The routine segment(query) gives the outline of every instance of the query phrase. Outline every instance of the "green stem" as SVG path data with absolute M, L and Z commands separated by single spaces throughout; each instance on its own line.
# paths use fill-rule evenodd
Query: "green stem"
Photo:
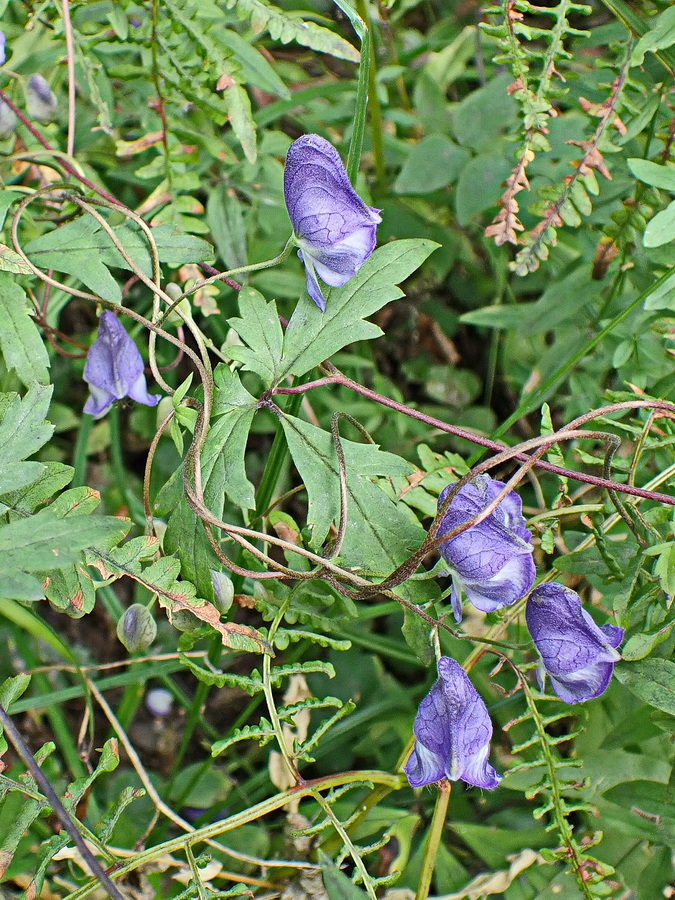
M 239 267 L 217 274 L 199 282 L 183 293 L 169 305 L 157 323 L 157 327 L 161 327 L 167 318 L 171 313 L 184 299 L 203 287 L 234 275 L 256 271 L 272 267 L 284 261 L 289 255 L 295 245 L 295 236 L 291 235 L 287 241 L 285 247 L 279 255 L 271 259 L 260 262 Z
M 310 781 L 278 794 L 234 815 L 140 852 L 117 868 L 111 876 L 116 879 L 165 855 L 181 851 L 188 843 L 192 846 L 199 842 L 215 837 L 259 819 L 283 807 L 289 803 L 307 796 L 314 797 L 316 792 L 359 782 L 387 785 L 391 789 L 401 788 L 401 777 L 377 770 L 364 770 L 347 772 Z M 97 889 L 98 883 L 95 879 L 65 896 L 64 900 L 83 900 Z
M 145 527 L 145 515 L 142 503 L 130 489 L 129 480 L 129 475 L 124 464 L 122 449 L 118 407 L 113 405 L 109 413 L 110 441 L 110 453 L 111 465 L 116 485 L 129 511 L 129 515 L 135 523 L 141 527 Z
M 372 900 L 377 900 L 377 896 L 374 889 L 371 879 L 365 867 L 361 855 L 351 840 L 345 828 L 335 814 L 327 800 L 318 793 L 318 791 L 314 791 L 311 795 L 323 811 L 332 824 L 350 854 L 355 866 L 361 877 L 362 882 L 368 896 Z
M 370 106 L 371 141 L 375 163 L 377 184 L 380 190 L 384 190 L 386 181 L 382 135 L 382 116 L 377 87 L 375 56 L 375 48 L 372 25 L 367 5 L 365 0 L 357 0 L 357 9 L 366 24 L 367 31 L 362 43 L 362 55 L 365 47 L 368 47 L 368 58 L 369 64 L 367 73 L 368 91 L 368 98 Z
M 354 184 L 358 173 L 363 144 L 369 89 L 369 78 L 371 58 L 371 43 L 368 29 L 363 19 L 346 0 L 335 0 L 336 5 L 342 10 L 349 19 L 360 40 L 361 54 L 358 77 L 352 132 L 347 163 L 347 173 L 350 181 Z
M 263 657 L 263 690 L 270 718 L 276 737 L 280 752 L 289 773 L 294 782 L 299 782 L 300 776 L 295 762 L 291 757 L 290 752 L 287 746 L 280 719 L 277 710 L 271 683 L 271 658 L 268 654 Z M 269 629 L 268 638 L 270 645 L 273 646 L 274 639 L 290 603 L 292 594 L 289 594 L 282 604 Z
M 437 797 L 432 820 L 425 849 L 419 884 L 415 896 L 415 900 L 425 900 L 428 896 L 439 847 L 447 814 L 451 791 L 450 783 L 442 782 Z
M 84 485 L 86 480 L 87 456 L 87 445 L 94 421 L 93 417 L 87 414 L 82 414 L 73 451 L 72 464 L 74 471 L 71 487 L 79 487 Z

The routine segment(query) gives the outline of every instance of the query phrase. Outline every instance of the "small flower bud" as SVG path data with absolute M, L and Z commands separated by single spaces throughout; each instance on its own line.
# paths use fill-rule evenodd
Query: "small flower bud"
M 147 648 L 155 639 L 157 632 L 157 627 L 155 621 L 150 612 L 144 605 L 135 603 L 128 608 L 118 623 L 117 630 L 117 637 L 129 652 L 133 652 Z
M 34 74 L 29 79 L 26 91 L 26 107 L 29 117 L 43 124 L 48 124 L 54 121 L 57 108 L 57 100 L 45 78 L 39 74 Z
M 214 593 L 214 604 L 221 614 L 227 613 L 232 605 L 234 596 L 234 587 L 230 577 L 223 572 L 211 571 L 211 577 Z
M 172 611 L 170 617 L 171 624 L 179 631 L 187 633 L 195 630 L 201 626 L 200 621 L 188 610 L 183 609 Z
M 0 100 L 0 140 L 4 140 L 8 138 L 14 133 L 17 122 L 17 117 L 14 112 L 4 101 Z

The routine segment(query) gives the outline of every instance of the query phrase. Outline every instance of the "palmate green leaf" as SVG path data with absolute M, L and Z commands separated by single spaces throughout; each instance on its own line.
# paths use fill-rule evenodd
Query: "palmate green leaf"
M 255 507 L 254 487 L 247 477 L 245 467 L 245 452 L 251 422 L 258 402 L 240 383 L 239 376 L 221 363 L 214 371 L 215 388 L 211 426 L 201 456 L 202 482 L 206 506 L 219 518 L 223 517 L 226 495 L 241 508 Z M 182 565 L 182 576 L 196 586 L 199 595 L 209 601 L 214 599 L 211 570 L 220 571 L 222 567 L 207 538 L 202 524 L 186 502 L 182 486 L 182 468 L 165 485 L 156 501 L 155 513 L 169 517 L 163 544 L 167 553 L 177 553 Z
M 210 602 L 215 598 L 210 570 L 221 571 L 222 564 L 214 552 L 206 536 L 203 525 L 188 504 L 182 491 L 182 474 L 180 470 L 169 485 L 176 502 L 172 505 L 168 504 L 168 492 L 162 494 L 161 500 L 168 505 L 156 508 L 165 512 L 159 514 L 168 515 L 167 528 L 162 542 L 166 553 L 177 554 L 181 564 L 181 576 L 194 585 L 199 596 Z
M 72 481 L 73 475 L 73 468 L 62 463 L 53 461 L 48 461 L 44 463 L 38 463 L 42 470 L 38 480 L 25 487 L 21 488 L 15 484 L 10 492 L 4 493 L 0 508 L 0 512 L 3 511 L 3 507 L 10 508 L 19 514 L 27 515 L 33 512 L 42 504 Z M 3 473 L 6 468 L 13 464 L 9 463 L 3 467 Z
M 355 62 L 359 61 L 360 55 L 354 47 L 338 35 L 328 29 L 322 27 L 311 21 L 304 21 L 298 13 L 290 14 L 262 0 L 226 0 L 227 6 L 235 9 L 239 18 L 250 18 L 253 31 L 257 34 L 266 29 L 272 38 L 284 44 L 294 40 L 301 45 L 320 52 L 324 52 L 335 57 Z
M 44 270 L 51 268 L 75 276 L 103 299 L 121 304 L 121 288 L 107 267 L 114 267 L 130 270 L 130 266 L 115 247 L 111 239 L 93 218 L 84 215 L 30 242 L 25 248 L 26 254 L 36 266 Z M 213 259 L 213 247 L 202 239 L 179 231 L 173 225 L 167 224 L 151 229 L 160 261 L 171 264 L 195 263 Z M 152 259 L 147 240 L 139 229 L 125 224 L 113 228 L 114 233 L 135 265 L 148 276 L 152 276 Z
M 37 462 L 10 462 L 5 464 L 0 472 L 0 495 L 4 495 L 10 492 L 17 491 L 27 487 L 33 484 L 40 479 L 45 470 L 45 466 L 41 463 Z
M 242 362 L 245 368 L 260 375 L 267 385 L 272 384 L 280 367 L 283 342 L 283 334 L 279 320 L 275 301 L 267 302 L 259 292 L 252 288 L 244 288 L 240 291 L 238 299 L 241 317 L 229 318 L 228 322 L 235 330 L 248 346 L 232 346 L 229 352 L 233 358 Z
M 0 349 L 8 369 L 13 369 L 23 384 L 28 388 L 35 384 L 49 385 L 49 357 L 35 322 L 29 314 L 26 294 L 20 286 L 6 274 L 0 272 L 0 320 L 2 324 L 0 331 Z
M 206 504 L 215 515 L 222 518 L 224 493 L 228 495 L 234 503 L 243 508 L 255 508 L 254 485 L 247 479 L 244 461 L 249 430 L 257 407 L 257 400 L 242 386 L 237 374 L 232 372 L 226 365 L 220 364 L 214 372 L 215 388 L 211 427 L 201 455 L 202 479 Z
M 386 575 L 404 561 L 423 541 L 425 532 L 412 516 L 391 500 L 378 484 L 370 480 L 377 475 L 403 475 L 412 473 L 412 467 L 400 457 L 379 450 L 376 445 L 362 444 L 344 440 L 342 444 L 346 465 L 348 502 L 346 531 L 339 559 L 342 564 Z M 318 548 L 325 539 L 331 524 L 339 522 L 340 504 L 338 459 L 331 434 L 299 419 L 283 414 L 281 421 L 291 455 L 308 493 L 308 523 L 312 530 L 311 546 Z M 417 595 L 422 582 L 409 582 L 403 589 L 408 597 Z
M 25 599 L 24 593 L 16 597 L 14 580 L 28 588 L 30 584 L 35 590 L 35 582 L 40 583 L 30 574 L 48 572 L 66 568 L 78 560 L 80 551 L 113 534 L 119 534 L 121 523 L 117 518 L 100 516 L 84 518 L 80 516 L 65 518 L 55 516 L 50 510 L 46 509 L 29 518 L 12 522 L 0 529 L 0 594 L 11 599 Z M 44 595 L 41 589 L 39 595 Z
M 326 311 L 322 313 L 311 300 L 298 303 L 286 330 L 283 346 L 283 357 L 275 373 L 274 380 L 278 382 L 288 375 L 301 376 L 347 345 L 356 341 L 372 339 L 382 334 L 378 326 L 364 320 L 387 303 L 404 295 L 397 285 L 414 272 L 439 244 L 429 240 L 407 239 L 393 242 L 377 248 L 355 276 L 340 288 L 330 288 L 326 293 Z
M 37 452 L 51 438 L 54 428 L 46 419 L 52 392 L 52 387 L 48 385 L 33 385 L 22 399 L 18 394 L 0 394 L 0 472 L 6 464 L 23 460 Z
M 55 608 L 74 618 L 78 618 L 92 611 L 95 603 L 95 590 L 92 578 L 86 567 L 87 554 L 81 552 L 75 564 L 52 571 L 47 575 L 43 572 L 40 577 L 46 597 Z M 100 505 L 100 494 L 91 488 L 84 486 L 66 491 L 58 495 L 48 508 L 50 514 L 60 519 L 66 519 L 91 515 Z M 130 526 L 117 518 L 111 521 L 117 523 L 117 530 L 112 529 L 103 540 L 106 549 L 112 548 L 123 539 Z

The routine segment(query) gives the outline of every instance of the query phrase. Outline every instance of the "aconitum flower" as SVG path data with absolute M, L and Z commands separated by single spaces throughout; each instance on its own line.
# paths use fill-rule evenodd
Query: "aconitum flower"
M 487 761 L 492 730 L 492 725 L 485 704 L 460 665 L 450 657 L 442 657 L 438 663 L 439 678 L 421 703 L 414 724 L 415 745 L 404 770 L 411 787 L 419 787 L 445 779 L 455 781 L 460 779 L 469 784 L 488 789 L 494 789 L 502 779 Z
M 101 313 L 98 335 L 88 354 L 84 370 L 84 380 L 89 384 L 90 394 L 83 411 L 99 418 L 104 415 L 116 399 L 128 397 L 148 406 L 155 406 L 161 398 L 159 395 L 152 395 L 148 393 L 144 372 L 144 364 L 137 347 L 115 315 L 110 311 L 106 310 Z
M 518 495 L 511 491 L 486 519 L 440 545 L 439 549 L 453 577 L 451 600 L 456 622 L 462 617 L 460 588 L 477 608 L 485 612 L 490 612 L 512 604 L 531 589 L 536 574 L 532 553 L 531 538 L 522 515 L 522 504 Z M 460 489 L 443 517 L 438 535 L 441 537 L 475 517 L 499 494 L 505 484 L 486 475 L 479 475 Z M 450 484 L 439 496 L 439 508 L 454 486 Z
M 41 74 L 32 74 L 29 79 L 26 91 L 26 109 L 29 117 L 43 124 L 48 124 L 54 121 L 57 108 L 57 100 L 46 79 Z
M 527 626 L 541 659 L 537 675 L 540 687 L 543 691 L 545 678 L 548 673 L 554 691 L 566 703 L 572 704 L 597 697 L 605 691 L 611 678 L 615 662 L 621 658 L 616 649 L 622 641 L 624 629 L 610 624 L 599 626 L 582 607 L 580 598 L 576 592 L 557 583 L 545 583 L 539 585 L 528 598 L 526 609 Z
M 4 32 L 0 31 L 0 66 L 3 65 L 6 59 L 6 52 L 5 48 L 6 44 L 6 38 Z
M 299 138 L 289 147 L 284 176 L 284 197 L 298 247 L 298 254 L 305 267 L 307 291 L 320 310 L 324 311 L 326 304 L 318 279 L 333 287 L 340 287 L 353 277 L 373 251 L 376 243 L 376 227 L 381 221 L 379 210 L 366 206 L 353 189 L 338 153 L 330 143 L 318 135 L 311 134 Z

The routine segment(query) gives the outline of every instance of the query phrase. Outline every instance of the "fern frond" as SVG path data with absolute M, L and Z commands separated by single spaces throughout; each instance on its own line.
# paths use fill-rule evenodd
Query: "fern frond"
M 359 62 L 360 54 L 352 45 L 335 33 L 312 22 L 304 20 L 296 14 L 289 13 L 263 0 L 226 0 L 226 5 L 230 8 L 234 8 L 239 18 L 250 18 L 252 30 L 256 33 L 266 30 L 273 39 L 285 44 L 294 41 L 311 49 L 353 62 Z
M 238 742 L 245 740 L 258 740 L 260 747 L 264 746 L 272 740 L 275 736 L 275 732 L 271 723 L 263 717 L 257 725 L 245 726 L 239 729 L 235 729 L 232 735 L 213 744 L 211 750 L 211 755 L 215 757 L 225 752 L 229 747 Z
M 515 755 L 538 746 L 539 753 L 536 759 L 516 764 L 510 771 L 514 773 L 539 770 L 539 779 L 525 792 L 528 799 L 540 798 L 542 802 L 533 811 L 533 816 L 536 820 L 550 818 L 546 831 L 556 830 L 560 841 L 560 848 L 555 851 L 552 858 L 565 861 L 573 873 L 582 896 L 590 900 L 606 896 L 606 887 L 601 884 L 614 870 L 588 855 L 589 845 L 585 839 L 582 846 L 577 839 L 568 817 L 575 812 L 595 813 L 593 807 L 584 801 L 568 799 L 568 795 L 584 787 L 583 783 L 569 778 L 564 770 L 581 766 L 579 761 L 562 758 L 558 755 L 557 747 L 562 743 L 571 741 L 581 733 L 581 729 L 553 736 L 546 731 L 547 727 L 570 716 L 569 710 L 557 711 L 543 716 L 537 704 L 552 702 L 561 703 L 557 698 L 544 697 L 535 699 L 528 683 L 521 675 L 520 679 L 527 705 L 527 712 L 506 724 L 505 730 L 531 722 L 534 726 L 534 732 L 530 738 L 513 747 L 512 751 Z
M 517 232 L 525 230 L 518 217 L 519 207 L 516 195 L 529 187 L 526 170 L 538 152 L 551 149 L 547 137 L 549 120 L 558 114 L 552 102 L 567 91 L 553 86 L 553 78 L 561 76 L 557 69 L 558 61 L 571 58 L 563 42 L 570 35 L 583 34 L 568 23 L 570 13 L 589 14 L 591 7 L 568 0 L 562 0 L 555 6 L 548 8 L 535 6 L 524 0 L 504 0 L 501 7 L 490 9 L 487 13 L 500 13 L 503 22 L 498 26 L 487 26 L 488 33 L 497 38 L 502 53 L 495 57 L 495 62 L 508 65 L 511 69 L 514 79 L 508 91 L 519 104 L 525 133 L 521 147 L 517 154 L 517 163 L 506 183 L 506 190 L 498 202 L 502 208 L 485 232 L 486 236 L 494 237 L 496 245 L 520 243 Z M 526 25 L 524 14 L 549 15 L 555 20 L 550 30 Z M 539 39 L 547 45 L 545 50 L 522 47 L 520 36 L 528 41 Z M 538 74 L 532 74 L 532 63 L 538 64 Z

